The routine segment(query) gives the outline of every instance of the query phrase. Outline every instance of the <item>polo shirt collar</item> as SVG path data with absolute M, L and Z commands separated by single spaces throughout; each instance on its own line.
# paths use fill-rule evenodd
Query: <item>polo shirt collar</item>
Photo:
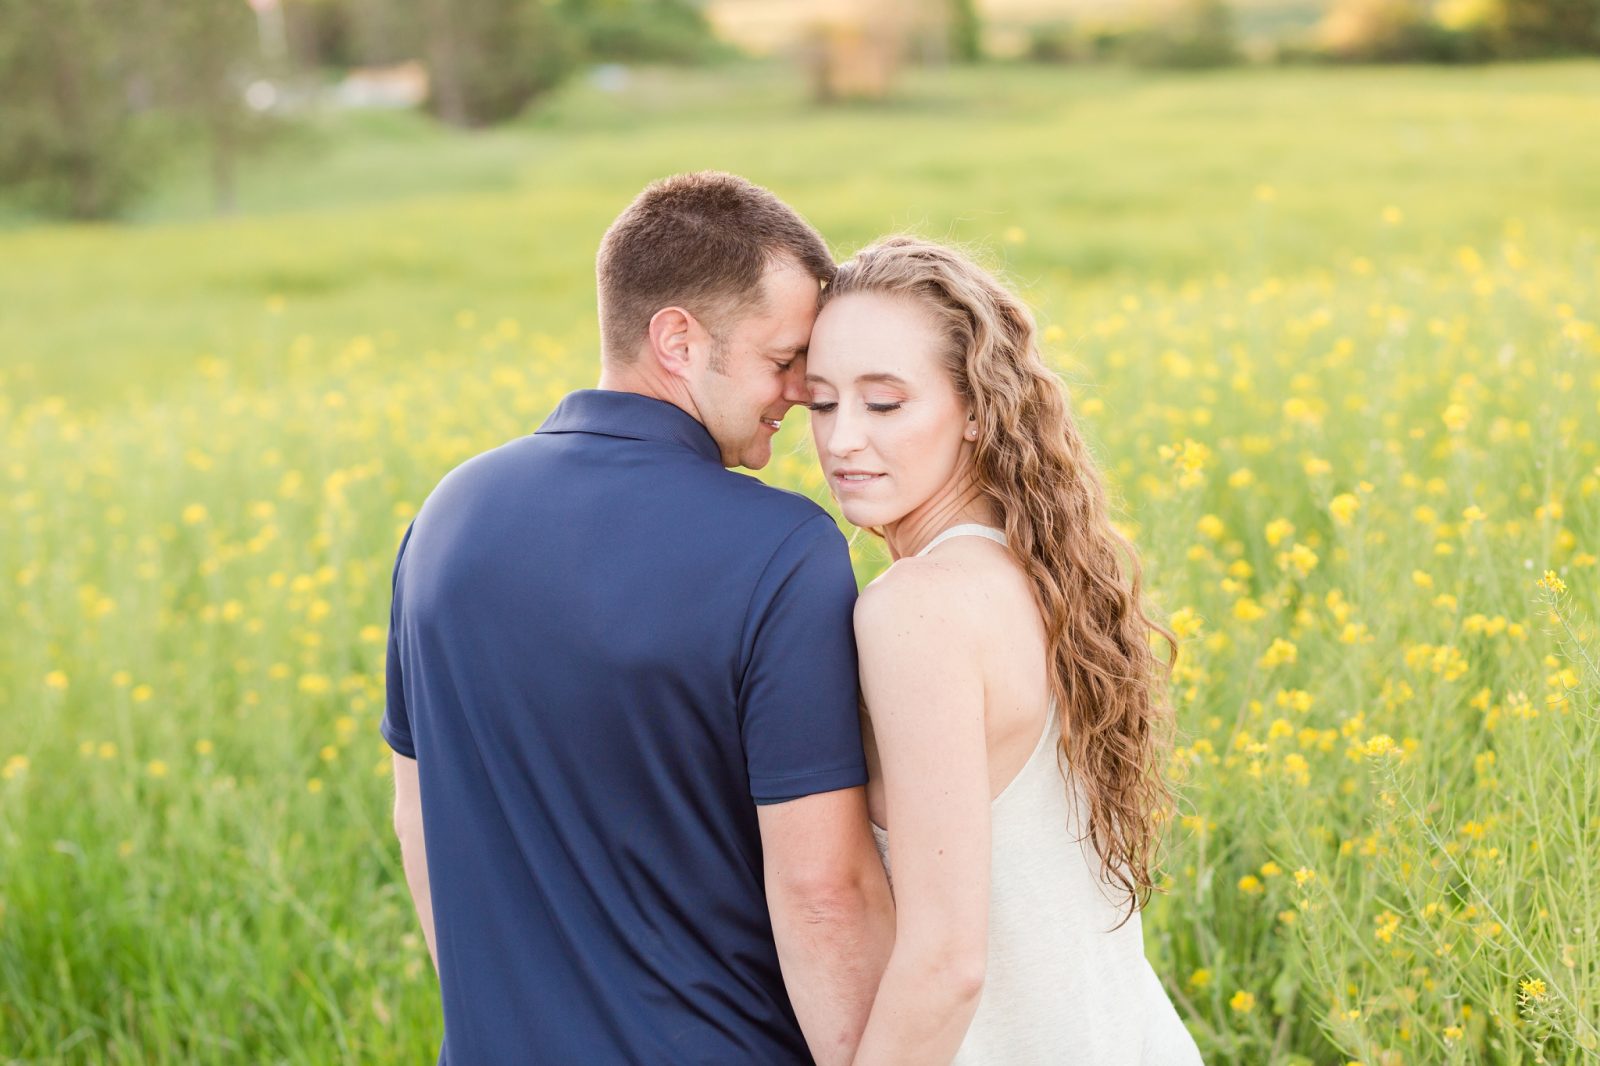
M 596 389 L 573 391 L 564 397 L 536 432 L 541 433 L 591 433 L 622 438 L 674 444 L 686 447 L 707 460 L 722 464 L 720 449 L 706 428 L 689 414 L 672 403 L 635 393 Z

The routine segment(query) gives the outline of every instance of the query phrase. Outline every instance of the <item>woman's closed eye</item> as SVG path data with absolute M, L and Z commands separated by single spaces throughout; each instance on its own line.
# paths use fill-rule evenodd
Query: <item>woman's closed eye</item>
M 825 402 L 812 402 L 805 405 L 810 411 L 824 414 L 833 412 L 838 406 L 836 401 L 829 401 Z M 865 405 L 869 411 L 876 413 L 887 413 L 897 410 L 903 405 L 899 402 L 892 403 L 869 403 Z

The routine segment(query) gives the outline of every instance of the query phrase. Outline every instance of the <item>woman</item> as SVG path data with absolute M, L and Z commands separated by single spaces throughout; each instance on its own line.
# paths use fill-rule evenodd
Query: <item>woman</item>
M 1158 771 L 1171 715 L 1163 700 L 1164 664 L 1150 648 L 1151 633 L 1173 639 L 1142 610 L 1137 559 L 1108 521 L 1104 489 L 1059 385 L 1038 356 L 1031 317 L 1021 303 L 973 263 L 947 247 L 899 236 L 869 247 L 844 266 L 824 293 L 807 360 L 816 450 L 845 518 L 884 537 L 895 563 L 862 593 L 855 612 L 869 769 L 868 805 L 896 896 L 896 940 L 859 1048 L 857 1064 L 1193 1064 L 1200 1056 L 1143 953 L 1138 909 L 1151 892 L 1157 825 L 1170 797 Z

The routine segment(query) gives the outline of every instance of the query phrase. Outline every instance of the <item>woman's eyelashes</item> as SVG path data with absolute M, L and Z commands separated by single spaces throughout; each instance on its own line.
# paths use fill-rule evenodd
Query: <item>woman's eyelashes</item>
M 811 402 L 804 405 L 812 412 L 825 414 L 833 412 L 839 406 L 835 400 L 826 402 Z M 901 401 L 891 403 L 869 403 L 865 405 L 869 411 L 876 413 L 886 413 L 898 410 L 902 405 Z

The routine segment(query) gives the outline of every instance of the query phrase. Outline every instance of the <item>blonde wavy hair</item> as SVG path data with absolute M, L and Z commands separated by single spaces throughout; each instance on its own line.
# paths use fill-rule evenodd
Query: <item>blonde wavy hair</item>
M 947 341 L 942 356 L 957 391 L 970 405 L 979 426 L 972 471 L 977 490 L 1002 518 L 1010 552 L 1029 577 L 1045 625 L 1052 691 L 1062 712 L 1057 764 L 1080 784 L 1088 809 L 1088 836 L 1102 863 L 1102 881 L 1125 892 L 1129 917 L 1146 903 L 1153 889 L 1161 826 L 1170 818 L 1173 797 L 1161 771 L 1171 744 L 1172 716 L 1166 690 L 1177 653 L 1176 637 L 1147 613 L 1141 590 L 1141 567 L 1134 546 L 1111 524 L 1106 490 L 1086 442 L 1069 411 L 1065 389 L 1039 356 L 1032 316 L 1020 300 L 969 258 L 948 247 L 909 235 L 883 238 L 843 264 L 820 298 L 819 307 L 852 293 L 873 293 L 908 299 L 928 312 Z M 1158 635 L 1170 651 L 1164 659 L 1153 650 Z

